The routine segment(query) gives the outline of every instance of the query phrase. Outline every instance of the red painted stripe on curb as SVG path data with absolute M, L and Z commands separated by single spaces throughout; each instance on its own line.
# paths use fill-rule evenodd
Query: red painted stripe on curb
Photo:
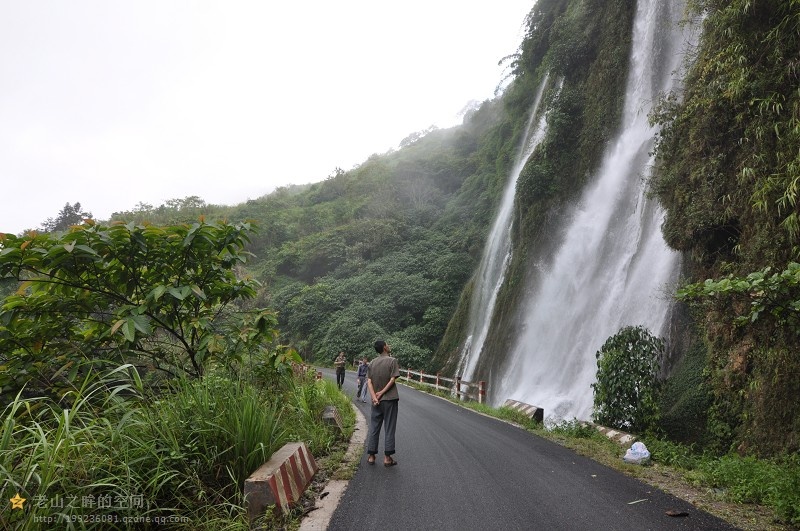
M 279 477 L 275 475 L 271 475 L 268 480 L 268 484 L 269 484 L 274 504 L 280 507 L 282 506 L 281 499 L 282 483 Z
M 298 460 L 298 466 L 304 478 L 310 479 L 313 475 L 314 472 L 311 469 L 307 460 L 307 456 L 306 455 L 307 451 L 304 446 L 300 448 L 297 456 Z
M 313 457 L 310 452 L 304 444 L 301 448 L 301 455 L 303 458 L 303 462 L 305 467 L 307 471 L 307 477 L 310 479 L 315 474 L 318 469 L 318 467 Z
M 286 462 L 284 462 L 279 471 L 284 481 L 284 494 L 287 499 L 287 505 L 292 502 L 296 501 L 299 497 L 297 493 L 297 487 L 293 479 L 290 474 Z
M 252 520 L 260 515 L 270 505 L 275 505 L 278 510 L 285 512 L 295 503 L 299 500 L 318 469 L 316 462 L 303 442 L 288 443 L 272 455 L 270 460 L 253 473 L 245 482 L 244 493 L 247 505 L 248 517 Z
M 298 498 L 299 500 L 299 495 L 302 495 L 303 488 L 306 483 L 300 470 L 297 462 L 299 458 L 298 454 L 294 454 L 288 459 L 287 465 L 290 469 L 294 480 L 294 484 L 296 485 L 299 492 Z
M 276 501 L 283 512 L 287 512 L 289 508 L 291 500 L 289 493 L 290 486 L 288 484 L 288 478 L 284 477 L 285 470 L 281 469 L 276 471 L 275 477 L 279 488 Z

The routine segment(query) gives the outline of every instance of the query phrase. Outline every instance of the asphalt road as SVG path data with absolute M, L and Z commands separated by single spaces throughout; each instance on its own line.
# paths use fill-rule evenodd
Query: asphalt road
M 736 528 L 684 501 L 577 454 L 570 450 L 504 422 L 478 414 L 441 399 L 401 385 L 395 457 L 399 465 L 390 468 L 382 467 L 383 435 L 380 442 L 377 464 L 368 466 L 365 453 L 330 521 L 328 530 L 530 530 L 727 530 Z M 352 398 L 355 392 L 355 372 L 347 372 L 344 389 Z M 368 421 L 371 405 L 355 402 Z M 686 512 L 687 516 L 668 516 L 667 511 Z M 332 371 L 324 370 L 325 378 L 335 378 Z

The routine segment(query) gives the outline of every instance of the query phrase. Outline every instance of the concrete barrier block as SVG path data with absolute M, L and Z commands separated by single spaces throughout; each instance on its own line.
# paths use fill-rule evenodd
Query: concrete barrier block
M 269 461 L 256 470 L 244 483 L 244 497 L 247 508 L 248 517 L 252 520 L 264 514 L 268 506 L 275 505 L 280 511 L 285 512 L 300 499 L 319 467 L 303 442 L 288 443 L 272 455 Z
M 636 442 L 637 438 L 633 435 L 610 428 L 594 424 L 595 428 L 601 433 L 611 440 L 623 446 L 626 446 Z
M 542 423 L 544 415 L 543 409 L 538 407 L 507 398 L 503 405 L 504 406 L 521 412 L 536 422 Z
M 330 426 L 338 428 L 339 432 L 342 433 L 344 428 L 342 419 L 340 414 L 335 406 L 329 405 L 331 406 L 326 406 L 322 414 L 322 419 L 324 423 Z

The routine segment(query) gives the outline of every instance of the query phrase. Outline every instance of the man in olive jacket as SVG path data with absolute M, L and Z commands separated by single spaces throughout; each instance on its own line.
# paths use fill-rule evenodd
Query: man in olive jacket
M 395 433 L 398 410 L 399 395 L 395 381 L 400 376 L 398 361 L 390 355 L 391 350 L 389 345 L 383 340 L 377 340 L 374 346 L 379 355 L 369 365 L 367 373 L 367 381 L 368 389 L 372 399 L 372 406 L 367 448 L 369 465 L 375 463 L 381 428 L 383 424 L 385 437 L 384 444 L 384 466 L 389 467 L 398 464 L 392 457 L 395 452 Z
M 334 365 L 336 373 L 337 383 L 338 388 L 341 389 L 343 385 L 345 377 L 345 368 L 347 360 L 344 352 L 340 352 L 338 356 L 334 361 Z

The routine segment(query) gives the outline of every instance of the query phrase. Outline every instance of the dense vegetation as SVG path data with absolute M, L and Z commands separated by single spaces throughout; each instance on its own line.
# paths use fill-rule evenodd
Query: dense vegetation
M 201 380 L 172 380 L 169 392 L 150 389 L 129 364 L 103 373 L 90 371 L 56 402 L 42 398 L 16 398 L 3 410 L 0 443 L 0 493 L 6 501 L 18 494 L 25 499 L 24 511 L 5 510 L 0 521 L 0 529 L 30 530 L 45 529 L 251 529 L 242 497 L 243 481 L 286 442 L 303 440 L 316 457 L 328 453 L 341 436 L 318 421 L 325 406 L 335 404 L 351 426 L 354 420 L 346 398 L 329 382 L 309 378 L 283 381 L 279 386 L 214 370 Z M 286 523 L 273 514 L 267 528 L 279 528 Z
M 800 396 L 800 361 L 796 349 L 799 340 L 797 267 L 799 226 L 798 221 L 797 184 L 800 177 L 800 62 L 800 2 L 783 0 L 722 2 L 701 0 L 692 3 L 693 14 L 704 17 L 702 38 L 694 53 L 684 96 L 668 95 L 652 118 L 664 126 L 657 145 L 658 161 L 654 190 L 668 211 L 663 233 L 668 243 L 690 258 L 686 273 L 689 280 L 717 279 L 682 290 L 682 298 L 692 304 L 698 325 L 696 347 L 708 355 L 709 430 L 706 444 L 764 455 L 800 450 L 800 404 L 794 397 Z
M 0 438 L 0 494 L 7 499 L 18 496 L 29 502 L 25 510 L 2 514 L 2 529 L 81 528 L 142 528 L 146 522 L 187 529 L 250 528 L 241 494 L 245 479 L 287 441 L 303 440 L 318 457 L 327 454 L 342 434 L 323 425 L 320 414 L 327 405 L 336 404 L 351 426 L 353 414 L 345 397 L 329 383 L 318 381 L 299 364 L 297 354 L 279 343 L 274 312 L 250 305 L 258 284 L 235 273 L 247 256 L 244 249 L 251 228 L 246 224 L 196 222 L 171 226 L 102 224 L 90 220 L 62 231 L 0 236 L 0 269 L 7 293 L 0 309 L 0 404 L 3 408 Z
M 274 312 L 263 309 L 247 309 L 241 301 L 256 296 L 255 281 L 237 278 L 233 270 L 244 262 L 243 250 L 250 228 L 246 225 L 196 223 L 166 227 L 115 224 L 107 226 L 91 222 L 63 233 L 44 233 L 25 236 L 1 235 L 0 277 L 22 283 L 16 293 L 7 296 L 0 310 L 0 345 L 4 369 L 0 374 L 0 393 L 15 393 L 20 389 L 36 397 L 48 392 L 58 397 L 61 385 L 72 386 L 85 364 L 105 368 L 130 362 L 153 378 L 184 376 L 199 378 L 210 362 L 231 367 L 256 358 L 263 364 L 272 364 L 270 357 L 286 355 L 270 348 L 276 336 Z

